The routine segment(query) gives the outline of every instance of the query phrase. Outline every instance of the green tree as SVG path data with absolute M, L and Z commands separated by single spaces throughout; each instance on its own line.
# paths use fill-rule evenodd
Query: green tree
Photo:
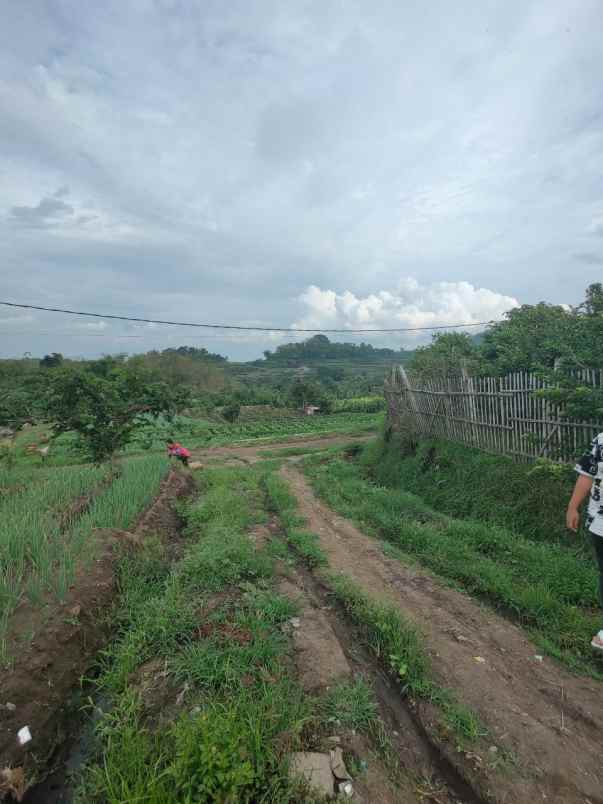
M 235 423 L 238 419 L 240 415 L 240 403 L 234 402 L 224 407 L 221 412 L 222 417 L 231 424 Z
M 432 342 L 428 347 L 418 347 L 409 363 L 409 369 L 416 375 L 425 379 L 436 377 L 459 375 L 464 368 L 471 371 L 475 370 L 478 360 L 478 351 L 472 338 L 464 333 L 437 333 L 432 337 Z
M 586 315 L 591 316 L 603 315 L 603 284 L 599 282 L 600 283 L 593 283 L 586 288 L 585 300 L 582 304 L 578 306 L 577 311 L 582 312 Z
M 73 367 L 60 369 L 53 373 L 49 386 L 46 407 L 47 416 L 53 422 L 55 434 L 75 430 L 86 451 L 94 462 L 99 463 L 109 458 L 130 441 L 137 428 L 143 425 L 142 414 L 171 416 L 185 400 L 181 390 L 176 391 L 167 384 L 156 380 L 150 373 L 115 364 L 103 374 L 95 373 L 83 367 Z
M 294 407 L 301 408 L 307 405 L 314 405 L 320 408 L 322 413 L 328 413 L 332 408 L 332 402 L 321 385 L 310 380 L 302 379 L 297 379 L 292 385 L 289 390 L 288 396 L 290 404 Z
M 58 367 L 62 365 L 64 359 L 62 354 L 54 352 L 52 354 L 46 355 L 40 361 L 40 367 L 47 368 L 54 368 Z
M 555 365 L 567 352 L 572 330 L 574 315 L 563 307 L 541 302 L 535 305 L 523 305 L 506 313 L 506 320 L 491 326 L 484 335 L 480 349 L 485 374 L 504 374 L 516 371 L 527 371 L 553 369 Z

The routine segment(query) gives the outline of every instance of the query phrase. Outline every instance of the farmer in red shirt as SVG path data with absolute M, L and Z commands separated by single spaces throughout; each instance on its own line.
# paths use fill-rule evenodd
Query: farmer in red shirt
M 172 439 L 167 439 L 167 451 L 169 457 L 175 457 L 182 462 L 183 465 L 188 466 L 188 462 L 190 457 L 190 451 L 177 442 Z

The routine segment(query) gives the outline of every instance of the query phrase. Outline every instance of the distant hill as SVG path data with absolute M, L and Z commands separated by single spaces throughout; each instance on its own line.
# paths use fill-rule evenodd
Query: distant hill
M 304 341 L 285 344 L 278 347 L 274 352 L 264 351 L 264 360 L 252 361 L 253 365 L 265 367 L 287 367 L 292 368 L 334 361 L 349 363 L 378 364 L 400 362 L 406 362 L 413 354 L 402 349 L 398 351 L 387 348 L 377 348 L 369 344 L 342 343 L 330 341 L 328 337 L 322 334 L 318 334 Z
M 167 348 L 160 353 L 164 355 L 176 355 L 206 362 L 226 363 L 229 359 L 217 353 L 212 353 L 204 348 L 200 348 L 189 346 L 182 346 L 175 348 Z

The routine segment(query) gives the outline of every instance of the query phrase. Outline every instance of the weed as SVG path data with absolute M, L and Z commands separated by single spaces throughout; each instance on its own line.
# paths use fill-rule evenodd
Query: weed
M 329 563 L 326 555 L 320 546 L 320 541 L 318 536 L 310 531 L 302 530 L 290 530 L 287 534 L 288 540 L 308 566 L 312 568 L 325 566 Z
M 377 705 L 373 691 L 362 677 L 358 677 L 353 681 L 344 681 L 330 688 L 319 702 L 319 711 L 322 718 L 328 723 L 335 723 L 346 729 L 355 729 L 366 733 L 377 716 Z

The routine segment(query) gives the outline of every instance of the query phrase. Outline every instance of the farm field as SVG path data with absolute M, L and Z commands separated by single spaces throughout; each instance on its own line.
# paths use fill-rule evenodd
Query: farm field
M 97 527 L 98 545 L 82 575 L 77 558 L 62 600 L 54 588 L 36 605 L 46 613 L 6 666 L 1 697 L 14 704 L 2 734 L 2 766 L 23 771 L 27 802 L 232 801 L 316 802 L 321 799 L 303 766 L 307 761 L 324 772 L 310 778 L 323 791 L 367 802 L 496 802 L 544 800 L 560 803 L 598 800 L 600 730 L 603 720 L 598 666 L 580 648 L 593 616 L 592 568 L 581 554 L 557 544 L 545 555 L 543 544 L 487 526 L 492 537 L 488 556 L 478 520 L 461 521 L 433 510 L 419 496 L 372 483 L 366 465 L 377 444 L 372 436 L 315 433 L 304 438 L 193 448 L 193 471 L 172 467 L 159 454 L 126 457 L 119 470 L 21 465 L 2 478 L 3 503 L 49 479 L 46 501 L 37 504 L 43 529 L 66 507 L 56 488 L 70 489 L 70 500 L 91 497 L 70 521 L 65 542 L 85 558 L 87 540 L 80 535 Z M 69 672 L 56 655 L 68 654 L 73 688 L 88 670 L 84 696 L 90 703 L 79 717 L 70 717 L 71 731 L 48 779 L 41 759 L 60 739 L 47 712 L 66 711 Z M 10 737 L 25 718 L 34 736 L 36 751 L 16 747 Z M 14 619 L 35 608 L 36 597 L 24 592 L 15 605 Z M 3 777 L 1 790 L 19 789 L 19 773 Z M 484 560 L 499 568 L 502 582 L 496 587 Z M 100 501 L 113 488 L 113 504 Z M 517 597 L 502 600 L 502 589 Z
M 232 425 L 218 419 L 206 419 L 177 415 L 170 421 L 161 416 L 151 419 L 139 429 L 131 443 L 126 447 L 125 454 L 129 455 L 150 452 L 164 452 L 166 438 L 173 437 L 190 447 L 221 446 L 235 443 L 289 439 L 297 437 L 306 438 L 315 435 L 371 433 L 378 430 L 383 420 L 383 412 L 358 412 L 350 411 L 318 416 L 304 416 L 284 410 L 252 405 L 249 410 L 242 408 L 240 420 Z M 78 451 L 75 439 L 70 433 L 64 434 L 53 440 L 48 456 L 44 461 L 35 453 L 29 453 L 28 446 L 39 444 L 46 444 L 51 432 L 46 426 L 39 425 L 20 432 L 11 444 L 15 466 L 20 470 L 27 465 L 33 468 L 65 466 L 82 463 L 87 459 Z
M 253 420 L 246 420 L 243 412 L 242 421 L 233 424 L 191 419 L 179 416 L 171 423 L 166 421 L 152 424 L 147 430 L 143 429 L 130 448 L 134 451 L 142 446 L 148 449 L 158 449 L 164 446 L 165 438 L 171 435 L 194 448 L 209 446 L 221 446 L 235 443 L 260 440 L 279 440 L 290 437 L 305 437 L 317 434 L 345 433 L 351 434 L 376 431 L 382 423 L 383 413 L 347 412 L 313 416 L 298 416 L 284 415 L 279 411 L 267 411 Z

